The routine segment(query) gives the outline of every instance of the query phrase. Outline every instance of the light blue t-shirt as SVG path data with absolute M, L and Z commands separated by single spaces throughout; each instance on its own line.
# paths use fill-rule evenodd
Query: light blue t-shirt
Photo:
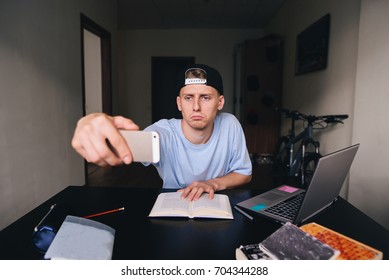
M 177 189 L 185 187 L 194 181 L 203 181 L 223 176 L 231 172 L 235 172 L 245 175 L 251 175 L 252 171 L 252 167 L 246 145 L 244 134 L 241 125 L 234 115 L 227 113 L 219 113 L 215 118 L 213 134 L 206 144 L 194 144 L 187 140 L 182 131 L 181 126 L 181 119 L 163 119 L 149 126 L 145 130 L 158 132 L 160 136 L 160 161 L 154 164 L 158 171 L 163 181 L 163 188 L 170 189 Z

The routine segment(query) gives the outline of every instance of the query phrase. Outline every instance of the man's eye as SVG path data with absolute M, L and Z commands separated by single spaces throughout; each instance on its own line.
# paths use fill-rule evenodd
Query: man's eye
M 208 101 L 211 99 L 209 96 L 203 96 L 202 99 Z
M 185 100 L 187 101 L 191 101 L 193 99 L 192 96 L 185 96 Z

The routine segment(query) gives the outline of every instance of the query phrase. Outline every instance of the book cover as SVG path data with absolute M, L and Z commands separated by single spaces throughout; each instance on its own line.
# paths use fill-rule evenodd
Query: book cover
M 259 243 L 256 244 L 242 245 L 238 248 L 237 248 L 235 253 L 236 255 L 236 259 L 239 260 L 272 260 L 273 258 L 266 252 L 262 249 Z
M 46 259 L 91 260 L 107 260 L 112 259 L 113 246 L 115 237 L 115 229 L 96 221 L 74 216 L 68 215 L 63 222 L 44 257 Z
M 340 251 L 340 254 L 337 259 L 350 260 L 368 260 L 383 259 L 383 253 L 380 251 L 360 242 L 341 234 L 337 232 L 315 223 L 310 223 L 300 227 L 303 231 L 308 233 L 318 239 L 336 249 Z
M 239 247 L 236 251 L 236 259 L 266 259 L 289 260 L 323 260 L 334 259 L 338 256 L 340 252 L 300 229 L 296 226 L 288 222 L 260 243 L 259 244 L 245 245 Z
M 197 201 L 190 201 L 186 199 L 181 199 L 181 192 L 170 192 L 159 194 L 155 203 L 148 217 L 177 217 L 200 218 L 210 218 L 233 219 L 233 216 L 229 199 L 227 195 L 221 194 L 215 194 L 213 199 L 208 199 L 208 194 L 203 194 Z

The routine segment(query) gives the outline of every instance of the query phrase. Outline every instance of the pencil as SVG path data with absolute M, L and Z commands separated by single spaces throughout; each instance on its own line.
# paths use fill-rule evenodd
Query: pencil
M 108 214 L 116 212 L 126 210 L 124 209 L 126 208 L 123 207 L 115 209 L 102 212 L 89 215 L 82 217 L 84 218 L 88 218 L 86 219 L 94 217 Z

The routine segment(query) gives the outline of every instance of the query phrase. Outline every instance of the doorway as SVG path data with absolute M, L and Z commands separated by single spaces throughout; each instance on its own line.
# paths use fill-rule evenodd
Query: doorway
M 179 112 L 176 103 L 177 92 L 176 89 L 176 81 L 178 72 L 188 65 L 195 63 L 195 57 L 152 57 L 152 122 L 155 122 L 161 119 L 180 118 L 182 117 L 181 112 Z
M 112 95 L 111 72 L 111 34 L 86 16 L 81 14 L 80 20 L 81 22 L 81 38 L 82 70 L 82 97 L 83 115 L 95 112 L 103 112 L 108 114 L 112 114 Z M 87 185 L 90 174 L 97 171 L 99 167 L 93 164 L 90 164 L 85 161 L 85 181 Z

